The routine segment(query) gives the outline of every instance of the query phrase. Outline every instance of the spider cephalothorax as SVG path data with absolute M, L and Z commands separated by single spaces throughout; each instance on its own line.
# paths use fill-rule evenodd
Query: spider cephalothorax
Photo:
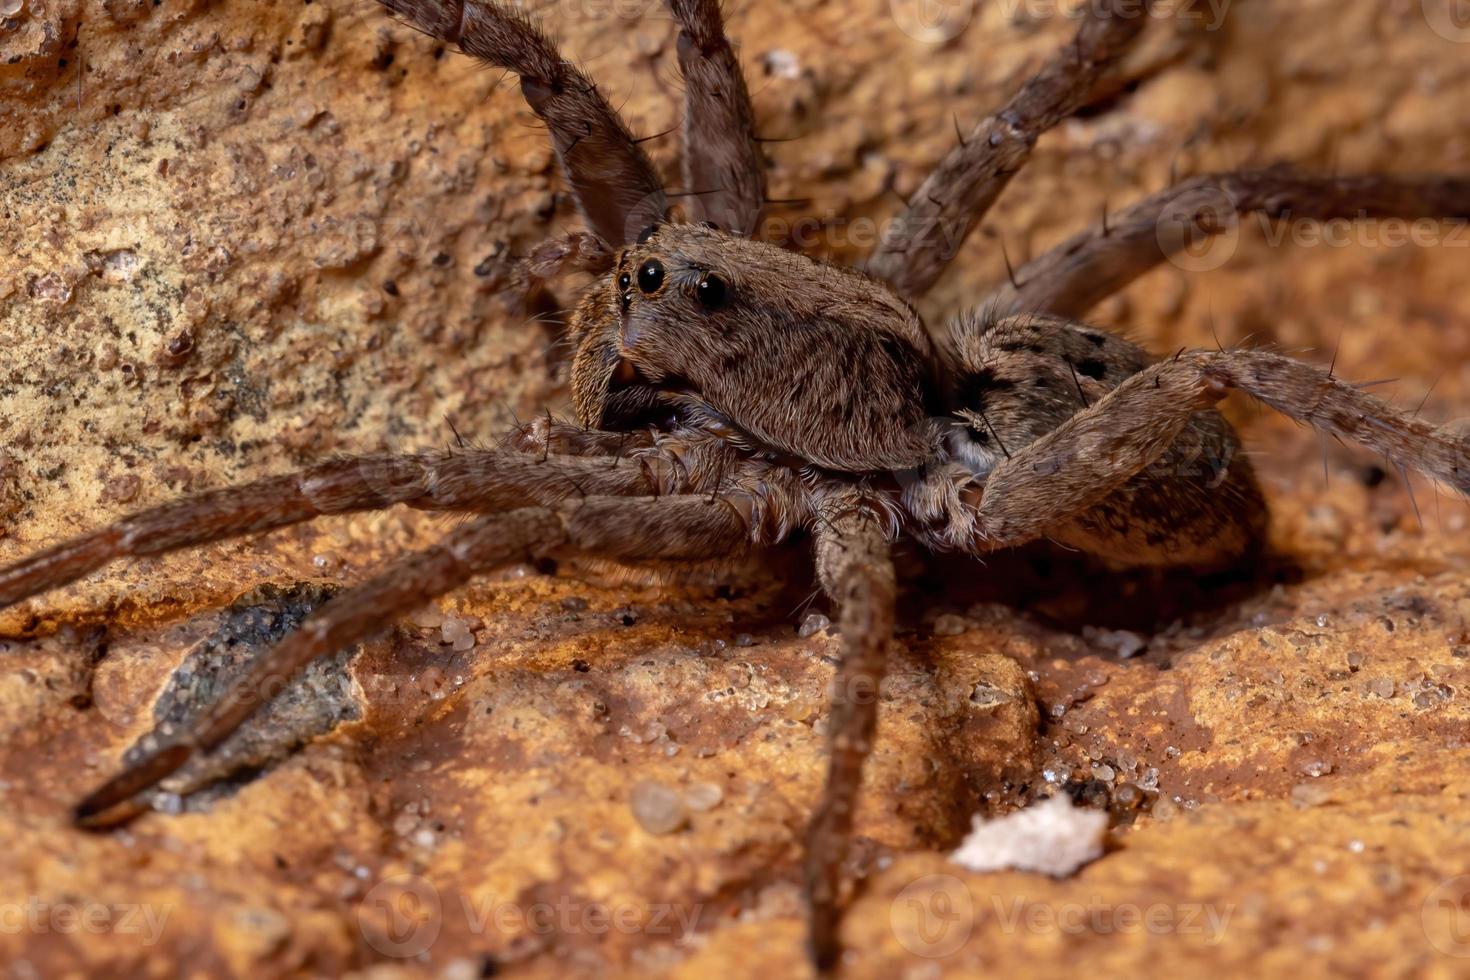
M 476 515 L 430 547 L 326 603 L 188 723 L 144 739 L 120 774 L 77 807 L 78 822 L 100 828 L 134 816 L 233 733 L 281 679 L 375 631 L 474 575 L 511 561 L 576 554 L 630 561 L 688 561 L 735 554 L 800 535 L 812 540 L 820 585 L 841 610 L 842 659 L 830 691 L 830 773 L 808 831 L 805 870 L 812 956 L 824 968 L 836 961 L 842 873 L 863 761 L 872 746 L 879 683 L 892 633 L 896 584 L 889 543 L 904 535 L 929 548 L 979 554 L 1048 537 L 1120 565 L 1231 566 L 1259 550 L 1266 507 L 1234 434 L 1214 405 L 1234 390 L 1463 492 L 1470 491 L 1470 446 L 1461 434 L 1391 408 L 1359 388 L 1275 352 L 1198 350 L 1155 361 L 1137 346 L 1072 319 L 1185 244 L 1158 233 L 1162 216 L 1183 213 L 1208 231 L 1219 207 L 1318 219 L 1362 215 L 1470 217 L 1470 180 L 1461 178 L 1309 177 L 1275 169 L 1195 178 L 1136 204 L 1041 256 L 942 330 L 928 331 L 908 304 L 930 286 L 1046 129 L 1088 104 L 1146 22 L 1132 0 L 1087 4 L 1076 37 L 1000 111 L 978 123 L 923 184 L 861 271 L 837 268 L 756 240 L 765 182 L 745 85 L 714 0 L 671 0 L 686 91 L 684 174 L 699 221 L 673 221 L 661 177 L 594 85 L 521 16 L 484 0 L 383 0 L 423 32 L 519 75 L 526 102 L 546 123 L 564 173 L 590 229 L 539 249 L 527 264 L 533 276 L 568 262 L 597 274 L 570 320 L 576 423 L 542 420 L 512 432 L 504 449 L 333 459 L 302 471 L 149 509 L 0 570 L 0 607 L 75 579 L 119 557 L 154 554 L 339 513 L 399 505 Z
M 606 282 L 593 287 L 575 312 L 571 330 L 578 346 L 574 364 L 574 402 L 581 422 L 591 427 L 618 429 L 644 425 L 650 412 L 672 414 L 699 427 L 724 429 L 740 447 L 794 458 L 834 472 L 861 473 L 918 466 L 934 455 L 938 440 L 931 419 L 943 411 L 932 344 L 912 308 L 867 276 L 704 226 L 667 224 L 649 228 L 622 254 Z

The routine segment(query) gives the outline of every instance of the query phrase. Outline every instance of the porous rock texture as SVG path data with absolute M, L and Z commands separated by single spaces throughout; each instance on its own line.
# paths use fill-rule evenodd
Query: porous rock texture
M 16 976 L 332 973 L 464 977 L 495 970 L 794 976 L 804 970 L 798 886 L 801 831 L 821 784 L 825 687 L 839 639 L 809 615 L 810 572 L 795 554 L 731 572 L 727 588 L 645 585 L 520 568 L 473 583 L 310 678 L 226 773 L 205 771 L 125 831 L 91 836 L 71 829 L 68 809 L 161 720 L 210 690 L 210 671 L 263 645 L 323 597 L 445 530 L 442 519 L 394 512 L 339 520 L 114 568 L 0 615 L 0 954 Z M 1248 581 L 1104 575 L 1058 552 L 928 566 L 903 557 L 909 593 L 858 829 L 858 888 L 844 931 L 853 976 L 1232 973 L 1455 976 L 1470 950 L 1456 927 L 1470 872 L 1470 598 L 1465 507 L 1263 412 L 1233 404 L 1273 502 L 1272 560 Z M 565 405 L 565 367 L 553 333 L 496 296 L 513 258 L 575 220 L 542 134 L 501 72 L 480 70 L 356 0 L 214 3 L 197 0 L 0 0 L 0 558 L 9 559 L 127 510 L 344 452 L 443 446 L 457 432 L 489 441 L 515 417 Z M 1153 25 L 1116 93 L 1049 135 L 923 309 L 934 323 L 1027 256 L 1179 174 L 1285 160 L 1318 170 L 1470 171 L 1470 36 L 1438 0 L 1199 3 Z M 1053 3 L 919 4 L 903 0 L 727 3 L 771 163 L 771 197 L 770 231 L 820 254 L 853 260 L 933 161 L 1072 31 Z M 1210 270 L 1158 269 L 1094 313 L 1159 351 L 1253 339 L 1326 363 L 1439 420 L 1470 414 L 1470 232 L 1440 226 L 1419 244 L 1396 244 L 1382 224 L 1268 231 L 1249 221 Z M 675 126 L 679 90 L 672 25 L 654 0 L 534 4 L 641 135 Z M 1051 791 L 1112 813 L 1109 853 L 1070 879 L 966 872 L 945 860 L 976 811 L 999 812 Z M 677 138 L 644 144 L 672 178 Z

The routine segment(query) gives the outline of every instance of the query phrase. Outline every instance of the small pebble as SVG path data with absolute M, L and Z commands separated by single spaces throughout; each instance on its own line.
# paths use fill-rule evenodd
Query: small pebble
M 463 652 L 472 649 L 475 645 L 475 639 L 466 622 L 456 617 L 445 618 L 442 630 L 443 642 L 452 646 L 455 651 Z
M 805 618 L 798 629 L 798 636 L 805 638 L 827 629 L 831 624 L 829 618 L 821 613 L 811 612 Z
M 678 792 L 669 786 L 650 780 L 641 780 L 632 787 L 629 803 L 634 817 L 642 829 L 651 834 L 659 835 L 671 833 L 681 828 L 686 822 L 685 804 Z
M 720 787 L 714 783 L 700 782 L 691 785 L 684 790 L 684 802 L 688 809 L 697 812 L 705 812 L 718 806 L 723 798 L 723 793 Z
M 416 627 L 426 629 L 435 629 L 440 627 L 445 623 L 445 618 L 441 610 L 434 606 L 430 605 L 419 610 L 410 615 L 409 620 Z
M 1138 787 L 1130 783 L 1125 783 L 1118 787 L 1114 794 L 1114 802 L 1120 807 L 1127 810 L 1137 809 L 1144 801 L 1144 794 Z
M 933 636 L 954 636 L 963 634 L 972 628 L 973 624 L 965 617 L 953 614 L 942 614 L 936 618 L 933 627 Z
M 1316 783 L 1302 783 L 1293 787 L 1290 793 L 1290 797 L 1293 805 L 1299 808 L 1308 808 L 1325 804 L 1332 798 L 1332 791 L 1328 786 Z
M 1070 775 L 1070 766 L 1063 764 L 1055 764 L 1047 766 L 1043 770 L 1043 777 L 1047 783 L 1060 785 L 1066 783 Z
M 1089 627 L 1083 629 L 1084 638 L 1114 653 L 1118 659 L 1128 659 L 1144 651 L 1147 644 L 1146 638 L 1137 633 L 1126 630 L 1114 630 Z

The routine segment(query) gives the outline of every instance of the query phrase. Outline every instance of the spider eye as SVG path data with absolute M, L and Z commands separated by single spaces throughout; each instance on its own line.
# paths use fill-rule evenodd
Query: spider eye
M 652 293 L 658 290 L 663 283 L 665 271 L 661 262 L 656 259 L 649 259 L 638 269 L 638 283 L 641 290 L 646 293 Z
M 631 276 L 625 271 L 618 277 L 618 285 L 620 290 L 626 291 L 629 287 L 631 283 Z
M 725 305 L 728 297 L 728 289 L 724 280 L 716 275 L 707 273 L 699 281 L 696 287 L 696 295 L 701 306 L 708 310 L 716 310 Z
M 644 228 L 639 234 L 637 238 L 637 243 L 641 245 L 646 243 L 657 231 L 660 225 L 656 222 Z

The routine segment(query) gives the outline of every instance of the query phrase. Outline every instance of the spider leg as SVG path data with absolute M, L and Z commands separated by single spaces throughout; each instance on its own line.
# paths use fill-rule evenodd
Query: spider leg
M 863 764 L 872 749 L 881 685 L 893 632 L 896 587 L 887 534 L 876 514 L 854 499 L 830 502 L 815 529 L 816 568 L 823 589 L 840 607 L 841 659 L 831 688 L 829 725 L 830 763 L 822 797 L 806 833 L 805 884 L 810 913 L 808 951 L 820 972 L 834 966 L 839 955 L 840 889 L 861 782 Z
M 1055 55 L 998 113 L 980 122 L 963 142 L 952 150 L 923 182 L 867 261 L 867 270 L 907 297 L 919 297 L 934 284 L 968 235 L 1028 158 L 1040 135 L 1086 105 L 1105 74 L 1125 55 L 1148 21 L 1147 6 L 1125 0 L 1102 0 L 1082 6 L 1083 21 L 1072 43 Z
M 147 754 L 82 801 L 75 810 L 75 821 L 86 827 L 106 827 L 127 820 L 145 808 L 138 798 L 183 766 L 194 754 L 211 750 L 244 723 L 269 697 L 314 659 L 332 654 L 377 632 L 429 600 L 455 589 L 477 574 L 511 562 L 573 550 L 632 560 L 685 559 L 739 553 L 752 544 L 743 501 L 699 495 L 654 498 L 591 498 L 557 509 L 533 507 L 480 517 L 452 531 L 436 545 L 398 561 L 372 579 L 328 601 L 238 678 L 220 699 L 181 730 L 148 747 Z
M 523 13 L 486 0 L 380 0 L 388 8 L 425 33 L 491 65 L 507 69 L 520 77 L 522 94 L 533 112 L 547 124 L 562 169 L 572 186 L 577 202 L 593 231 L 609 245 L 617 246 L 631 240 L 642 228 L 664 216 L 667 204 L 664 188 L 650 160 L 590 78 L 568 62 Z
M 736 53 L 727 39 L 718 0 L 666 0 L 680 27 L 677 55 L 685 82 L 684 171 L 685 190 L 693 195 L 691 213 L 739 235 L 750 236 L 755 233 L 766 189 L 764 164 L 754 130 L 754 116 L 746 84 Z
M 1450 427 L 1436 425 L 1396 409 L 1354 385 L 1335 378 L 1319 368 L 1276 353 L 1239 349 L 1191 352 L 1157 363 L 1126 379 L 1098 401 L 999 464 L 982 484 L 962 488 L 959 498 L 970 507 L 970 546 L 976 551 L 1019 545 L 1044 535 L 1104 500 L 1166 453 L 1193 416 L 1237 389 L 1294 419 L 1354 442 L 1470 496 L 1470 438 Z M 1156 542 L 1159 563 L 1168 563 L 1172 542 L 1162 534 Z
M 388 508 L 399 503 L 421 508 L 478 512 L 510 510 L 530 503 L 551 504 L 571 497 L 589 495 L 642 495 L 662 492 L 644 466 L 593 457 L 536 456 L 509 451 L 474 451 L 450 454 L 388 455 L 339 459 L 290 474 L 206 492 L 143 510 L 105 527 L 44 550 L 0 570 L 0 608 L 82 577 L 119 558 L 152 555 L 291 525 L 326 515 Z
M 624 458 L 633 450 L 652 446 L 654 442 L 653 429 L 633 431 L 607 431 L 587 428 L 579 423 L 541 414 L 517 425 L 506 437 L 504 445 L 520 452 L 542 455 L 553 454 L 576 456 L 604 456 L 615 460 Z
M 1435 425 L 1413 413 L 1400 411 L 1359 386 L 1336 378 L 1317 367 L 1277 353 L 1256 350 L 1237 349 L 1193 354 L 1208 385 L 1241 391 L 1293 419 L 1382 455 L 1397 467 L 1409 467 L 1464 495 L 1470 496 L 1470 438 L 1460 427 Z
M 1076 317 L 1164 260 L 1199 246 L 1201 239 L 1236 228 L 1240 215 L 1255 213 L 1266 219 L 1291 217 L 1318 220 L 1376 217 L 1470 219 L 1470 178 L 1449 176 L 1397 177 L 1367 175 L 1341 177 L 1301 175 L 1277 168 L 1196 177 L 1150 196 L 1028 262 L 1017 271 L 1014 280 L 997 288 L 981 305 L 999 316 L 1023 312 L 1044 312 Z

